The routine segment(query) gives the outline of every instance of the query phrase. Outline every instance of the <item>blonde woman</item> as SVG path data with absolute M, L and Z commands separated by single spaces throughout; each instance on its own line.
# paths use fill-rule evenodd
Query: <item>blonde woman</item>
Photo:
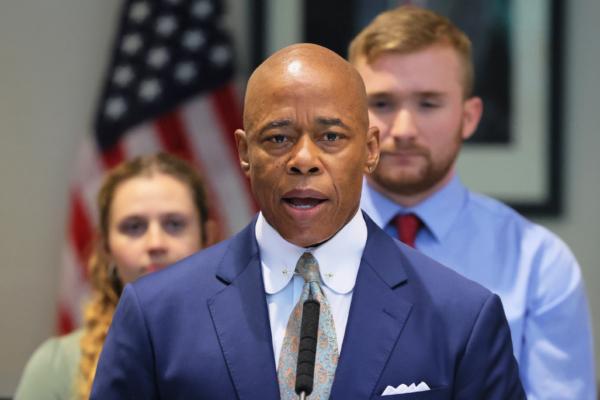
M 213 224 L 208 219 L 203 183 L 191 166 L 176 157 L 162 153 L 156 155 L 139 157 L 120 165 L 107 175 L 98 194 L 99 224 L 95 249 L 89 261 L 89 269 L 92 297 L 84 312 L 84 326 L 75 332 L 61 337 L 49 339 L 38 348 L 26 366 L 15 396 L 15 400 L 40 399 L 88 399 L 97 362 L 123 286 L 143 275 L 171 264 L 213 242 Z

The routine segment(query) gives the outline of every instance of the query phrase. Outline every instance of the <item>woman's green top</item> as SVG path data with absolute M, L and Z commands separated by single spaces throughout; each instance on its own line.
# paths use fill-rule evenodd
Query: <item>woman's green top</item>
M 40 399 L 69 400 L 75 399 L 75 379 L 80 360 L 80 341 L 83 333 L 81 329 L 63 336 L 48 339 L 33 353 L 26 366 L 15 394 L 14 400 L 35 400 Z

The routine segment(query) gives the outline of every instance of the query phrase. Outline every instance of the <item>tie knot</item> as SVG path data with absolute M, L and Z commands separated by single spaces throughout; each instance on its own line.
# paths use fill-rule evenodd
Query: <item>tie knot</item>
M 320 283 L 320 278 L 319 267 L 317 261 L 313 255 L 309 252 L 305 252 L 300 258 L 296 266 L 296 271 L 303 276 L 306 283 L 315 282 Z
M 394 223 L 397 229 L 398 233 L 398 238 L 404 243 L 412 247 L 415 247 L 415 242 L 416 236 L 418 231 L 421 226 L 421 221 L 419 217 L 412 213 L 407 214 L 398 214 L 394 219 Z

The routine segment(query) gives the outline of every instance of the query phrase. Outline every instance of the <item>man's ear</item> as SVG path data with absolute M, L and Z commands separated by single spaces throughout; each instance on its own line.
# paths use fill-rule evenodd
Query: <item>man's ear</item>
M 465 140 L 472 136 L 477 128 L 482 116 L 483 110 L 483 103 L 481 97 L 474 96 L 464 101 L 463 108 L 463 121 L 462 136 L 463 140 Z
M 250 170 L 250 166 L 248 154 L 248 142 L 247 135 L 245 131 L 240 129 L 237 129 L 234 134 L 237 148 L 240 165 L 244 173 L 248 176 Z
M 367 160 L 364 173 L 368 174 L 374 171 L 378 163 L 379 159 L 380 152 L 379 129 L 374 126 L 368 129 L 367 134 Z

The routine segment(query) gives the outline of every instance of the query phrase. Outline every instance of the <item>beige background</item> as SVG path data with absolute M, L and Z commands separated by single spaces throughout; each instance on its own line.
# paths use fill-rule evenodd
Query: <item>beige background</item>
M 0 0 L 0 178 L 2 183 L 0 193 L 0 314 L 2 321 L 0 331 L 0 397 L 12 395 L 26 360 L 39 343 L 53 332 L 58 280 L 58 264 L 64 231 L 68 182 L 79 141 L 88 133 L 94 105 L 120 5 L 119 0 Z M 597 71 L 600 64 L 600 25 L 596 22 L 600 11 L 600 1 L 571 1 L 566 3 L 567 18 L 566 33 L 564 112 L 564 162 L 566 211 L 560 219 L 539 221 L 562 236 L 572 248 L 581 263 L 593 313 L 600 312 L 600 216 L 600 139 L 599 80 Z M 238 55 L 247 56 L 249 47 L 245 43 L 245 1 L 229 1 L 231 10 L 227 21 L 237 35 Z M 269 43 L 269 49 L 286 44 L 286 37 L 293 37 L 296 27 L 286 24 L 278 36 L 278 43 Z M 297 15 L 291 0 L 281 1 L 275 13 Z M 600 318 L 594 318 L 595 331 L 600 333 Z M 600 352 L 597 344 L 596 359 L 600 361 Z

